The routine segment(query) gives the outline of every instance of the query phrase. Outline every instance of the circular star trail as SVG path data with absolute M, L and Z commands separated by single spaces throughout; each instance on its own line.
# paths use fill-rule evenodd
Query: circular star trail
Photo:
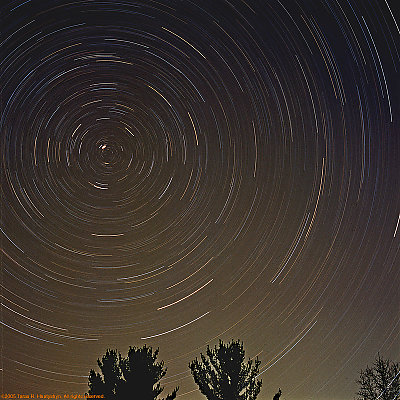
M 167 391 L 179 384 L 182 399 L 202 399 L 186 365 L 217 340 L 243 339 L 247 355 L 262 360 L 260 371 L 264 383 L 259 399 L 270 399 L 280 386 L 287 399 L 344 399 L 353 396 L 358 372 L 373 360 L 378 351 L 387 358 L 399 359 L 400 303 L 399 90 L 399 25 L 393 1 L 221 1 L 7 1 L 2 10 L 1 106 L 1 260 L 2 388 L 8 393 L 85 393 L 88 373 L 106 348 L 117 348 L 124 355 L 130 345 L 158 347 L 169 371 L 163 381 Z

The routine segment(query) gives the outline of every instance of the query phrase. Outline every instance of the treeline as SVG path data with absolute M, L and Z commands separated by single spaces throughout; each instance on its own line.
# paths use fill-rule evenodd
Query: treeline
M 101 372 L 97 373 L 92 369 L 89 375 L 89 395 L 102 394 L 106 400 L 129 400 L 133 399 L 148 400 L 159 400 L 164 389 L 159 382 L 165 375 L 167 370 L 163 361 L 159 362 L 157 360 L 159 349 L 154 350 L 146 345 L 141 348 L 130 347 L 127 356 L 123 357 L 114 350 L 107 350 L 101 359 L 96 360 Z M 258 358 L 254 360 L 245 360 L 245 352 L 242 341 L 232 341 L 225 345 L 221 340 L 218 345 L 213 348 L 207 347 L 206 354 L 200 354 L 200 359 L 197 358 L 189 363 L 189 368 L 200 391 L 209 400 L 221 399 L 226 400 L 256 400 L 263 382 L 257 378 L 259 371 L 260 362 Z M 171 393 L 161 400 L 174 400 L 180 387 L 176 387 Z M 281 393 L 280 389 L 274 400 L 278 400 Z
M 107 400 L 174 400 L 177 396 L 179 386 L 164 398 L 159 397 L 164 390 L 159 381 L 166 375 L 167 369 L 162 361 L 157 361 L 159 349 L 154 350 L 146 345 L 140 348 L 130 347 L 127 356 L 123 357 L 115 350 L 109 349 L 97 362 L 101 372 L 90 371 L 88 379 L 89 395 L 100 395 Z M 260 362 L 258 358 L 245 360 L 245 352 L 243 344 L 240 340 L 230 342 L 225 344 L 220 340 L 218 345 L 213 348 L 207 346 L 206 353 L 197 358 L 189 363 L 189 369 L 201 393 L 209 400 L 255 400 L 259 394 L 262 386 L 262 380 L 258 379 Z M 360 372 L 360 377 L 357 381 L 359 388 L 356 400 L 392 400 L 400 398 L 400 368 L 398 363 L 384 360 L 379 354 L 372 367 L 368 367 Z M 279 400 L 282 393 L 280 387 L 272 400 Z

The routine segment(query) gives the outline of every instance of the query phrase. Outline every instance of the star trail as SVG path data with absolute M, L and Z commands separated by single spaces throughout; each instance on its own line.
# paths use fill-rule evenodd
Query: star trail
M 120 0 L 27 0 L 2 3 L 1 68 L 1 380 L 3 393 L 86 393 L 87 375 L 107 348 L 116 348 L 125 355 L 129 346 L 157 346 L 169 372 L 162 381 L 168 393 L 179 384 L 178 399 L 204 400 L 193 380 L 187 364 L 210 345 L 240 337 L 250 358 L 260 357 L 261 400 L 271 399 L 280 386 L 283 400 L 341 400 L 353 398 L 359 371 L 374 360 L 377 353 L 394 360 L 400 359 L 400 22 L 395 0 L 246 0 Z

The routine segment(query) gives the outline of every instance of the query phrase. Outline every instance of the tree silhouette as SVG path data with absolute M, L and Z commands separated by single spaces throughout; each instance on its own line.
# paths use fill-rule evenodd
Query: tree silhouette
M 100 361 L 98 358 L 97 362 L 102 374 L 97 373 L 92 369 L 89 375 L 89 394 L 103 394 L 107 400 L 117 400 L 117 391 L 122 379 L 118 361 L 118 356 L 116 350 L 107 350 Z
M 103 394 L 106 400 L 130 400 L 133 398 L 139 398 L 142 400 L 156 400 L 162 392 L 164 388 L 160 386 L 160 379 L 165 376 L 167 370 L 164 366 L 164 361 L 156 362 L 159 350 L 158 348 L 153 352 L 152 348 L 145 345 L 142 348 L 130 347 L 126 358 L 118 355 L 116 350 L 107 350 L 101 360 L 97 360 L 101 373 L 97 373 L 92 369 L 88 377 L 89 394 Z M 176 389 L 163 400 L 171 400 L 175 399 L 178 388 L 174 388 Z
M 356 381 L 359 385 L 360 389 L 357 393 L 357 400 L 392 400 L 400 398 L 400 367 L 399 363 L 392 362 L 388 360 L 384 360 L 379 354 L 371 368 L 367 366 L 365 370 L 361 370 L 360 374 L 360 378 Z
M 274 395 L 273 400 L 279 400 L 280 397 L 282 393 L 281 389 L 279 388 L 278 392 Z
M 245 353 L 242 342 L 238 341 L 233 341 L 226 345 L 220 339 L 219 346 L 211 350 L 208 345 L 206 355 L 200 354 L 201 362 L 197 358 L 189 364 L 192 375 L 202 394 L 206 396 L 208 400 L 255 400 L 260 391 L 262 385 L 262 381 L 256 379 L 259 370 L 260 360 L 256 359 L 254 365 L 250 359 L 245 363 Z

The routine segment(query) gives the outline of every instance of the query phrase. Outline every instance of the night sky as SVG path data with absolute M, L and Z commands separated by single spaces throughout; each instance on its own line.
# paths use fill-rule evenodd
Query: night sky
M 400 23 L 395 0 L 209 0 L 114 1 L 110 0 L 3 1 L 1 29 L 1 247 L 2 391 L 10 393 L 86 393 L 88 372 L 107 348 L 116 348 L 125 356 L 130 345 L 158 347 L 169 371 L 163 381 L 166 393 L 179 384 L 181 400 L 204 400 L 193 380 L 187 364 L 208 346 L 238 338 L 244 341 L 247 357 L 259 356 L 263 385 L 258 400 L 270 400 L 280 386 L 283 400 L 342 400 L 354 398 L 359 370 L 372 363 L 379 351 L 384 358 L 400 359 Z

